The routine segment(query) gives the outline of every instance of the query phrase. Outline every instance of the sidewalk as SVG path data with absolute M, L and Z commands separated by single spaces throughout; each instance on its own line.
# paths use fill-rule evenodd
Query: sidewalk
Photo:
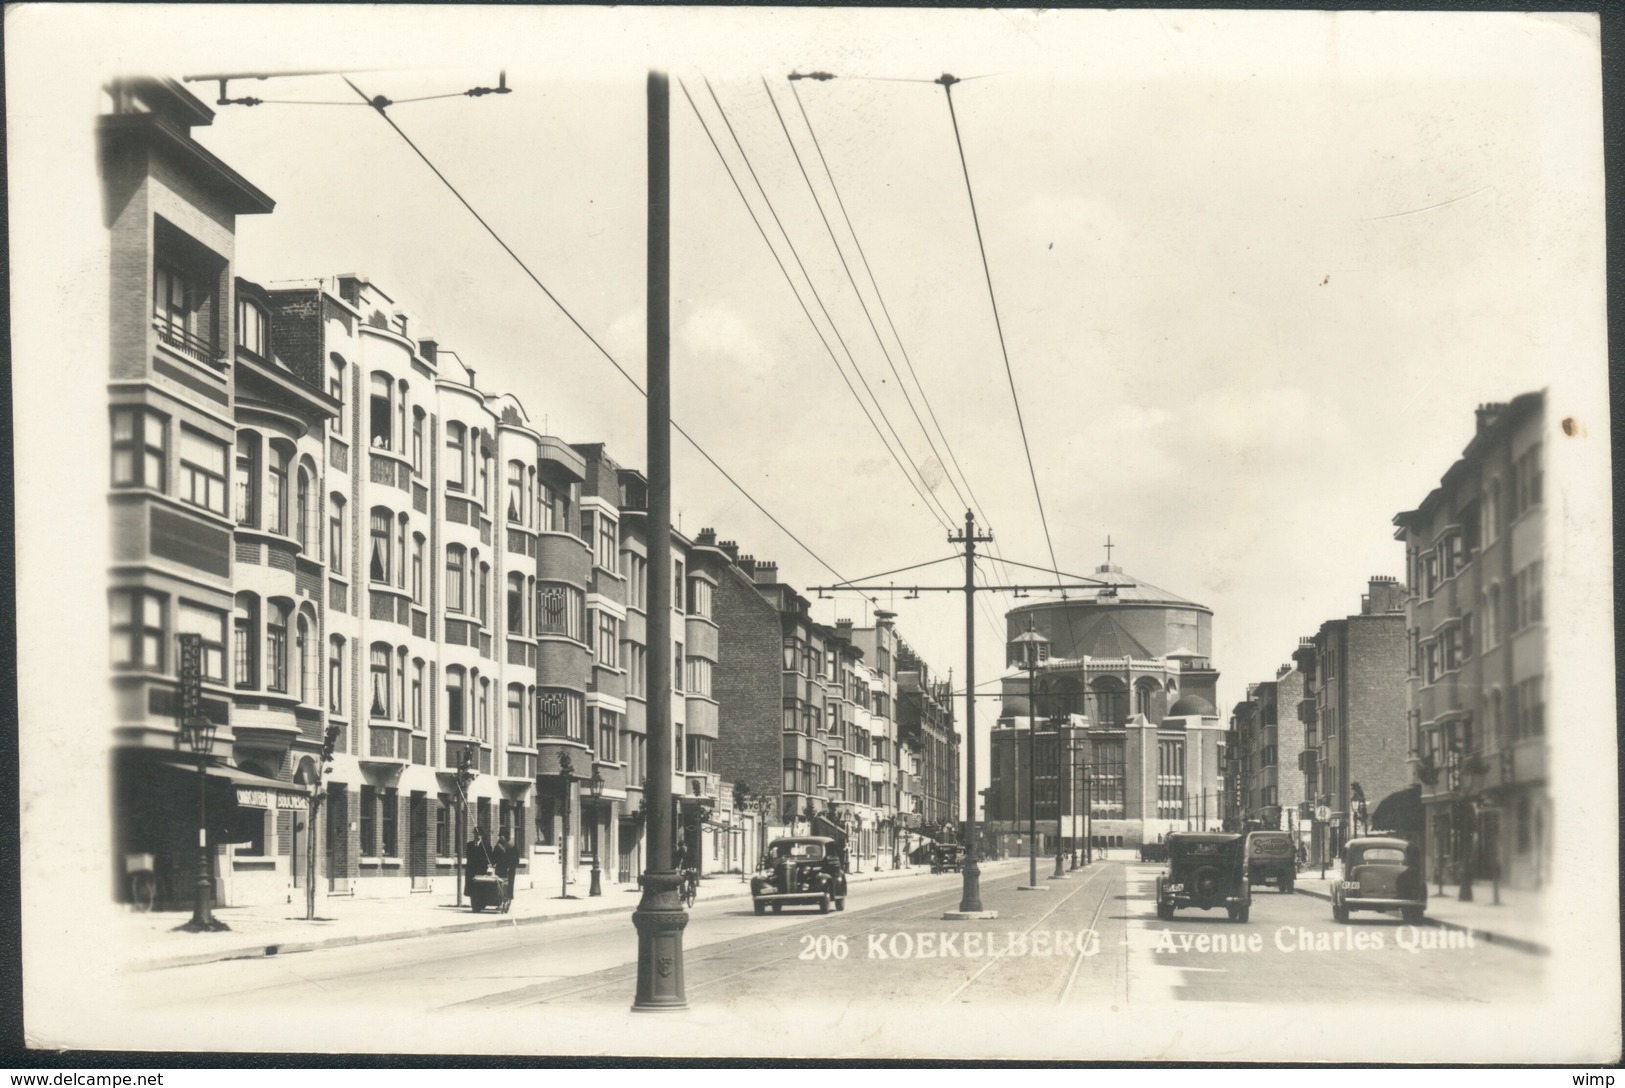
M 217 908 L 214 916 L 232 929 L 216 933 L 173 932 L 191 916 L 188 912 L 137 913 L 113 906 L 106 931 L 119 936 L 129 970 L 149 970 L 459 932 L 543 923 L 563 918 L 632 913 L 639 901 L 639 888 L 605 883 L 603 896 L 587 897 L 585 883 L 572 885 L 572 898 L 559 898 L 556 881 L 543 878 L 537 888 L 520 890 L 507 914 L 473 913 L 467 906 L 455 907 L 453 890 L 385 898 L 333 897 L 318 905 L 318 921 L 305 921 L 303 899 L 296 903 Z M 958 882 L 954 873 L 931 877 L 928 866 L 848 874 L 849 886 L 913 876 L 922 877 L 922 892 Z M 736 872 L 704 876 L 697 896 L 702 901 L 749 897 L 749 883 Z
M 1531 954 L 1550 955 L 1544 896 L 1539 892 L 1501 888 L 1499 905 L 1494 905 L 1491 882 L 1480 881 L 1473 884 L 1474 900 L 1467 902 L 1458 901 L 1458 886 L 1446 883 L 1441 894 L 1437 883 L 1429 883 L 1426 919 L 1433 924 L 1470 933 L 1474 939 L 1508 946 Z M 1336 869 L 1330 866 L 1323 881 L 1318 866 L 1305 869 L 1296 878 L 1296 892 L 1330 901 L 1330 881 L 1336 877 Z

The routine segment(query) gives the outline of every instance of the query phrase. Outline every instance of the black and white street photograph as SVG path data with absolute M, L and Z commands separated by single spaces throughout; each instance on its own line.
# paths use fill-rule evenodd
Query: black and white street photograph
M 1585 1065 L 1621 1060 L 1619 822 L 1601 16 L 1583 12 L 15 3 L 5 7 L 24 1045 L 43 1051 L 494 1059 Z

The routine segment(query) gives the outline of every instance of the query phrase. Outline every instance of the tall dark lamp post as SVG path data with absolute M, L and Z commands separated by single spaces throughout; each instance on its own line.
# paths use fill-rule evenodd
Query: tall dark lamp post
M 1034 890 L 1038 889 L 1036 859 L 1037 854 L 1035 775 L 1037 742 L 1035 686 L 1037 669 L 1047 655 L 1047 638 L 1035 631 L 1029 617 L 1028 629 L 1016 638 L 1017 658 L 1021 668 L 1027 671 L 1029 679 L 1028 722 L 1029 752 L 1028 766 L 1029 852 L 1029 884 L 1018 890 Z
M 601 883 L 601 870 L 600 859 L 603 847 L 603 836 L 599 829 L 600 807 L 605 784 L 600 771 L 596 766 L 588 786 L 593 800 L 592 824 L 594 831 L 594 843 L 593 862 L 590 877 L 589 897 L 602 896 Z
M 207 767 L 212 758 L 216 729 L 216 725 L 206 717 L 197 716 L 185 720 L 180 727 L 182 740 L 198 759 L 199 780 L 198 811 L 198 875 L 193 917 L 187 922 L 176 929 L 189 932 L 208 932 L 229 930 L 229 926 L 213 917 L 211 908 L 212 890 L 208 852 L 206 798 Z
M 1067 879 L 1064 861 L 1064 840 L 1063 767 L 1061 756 L 1063 745 L 1063 731 L 1066 727 L 1058 717 L 1051 720 L 1055 728 L 1056 757 L 1055 761 L 1056 777 L 1057 832 L 1055 850 L 1055 868 L 1050 879 Z

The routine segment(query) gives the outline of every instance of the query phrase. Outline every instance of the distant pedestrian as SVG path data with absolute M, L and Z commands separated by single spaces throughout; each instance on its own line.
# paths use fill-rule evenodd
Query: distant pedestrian
M 490 873 L 492 866 L 492 857 L 488 847 L 483 829 L 476 828 L 465 850 L 465 881 L 464 892 L 472 899 L 475 878 Z
M 504 899 L 502 910 L 506 912 L 515 892 L 515 883 L 519 859 L 518 846 L 510 840 L 509 833 L 504 830 L 499 833 L 497 843 L 492 853 L 492 864 L 496 874 L 504 883 Z

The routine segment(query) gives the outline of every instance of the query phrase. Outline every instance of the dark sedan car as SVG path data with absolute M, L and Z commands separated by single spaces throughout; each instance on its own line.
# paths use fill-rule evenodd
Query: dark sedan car
M 1415 923 L 1423 919 L 1427 903 L 1427 888 L 1418 847 L 1404 839 L 1382 836 L 1353 838 L 1345 844 L 1342 873 L 1332 884 L 1332 911 L 1336 922 L 1347 923 L 1351 912 L 1356 910 L 1399 911 L 1406 922 Z

